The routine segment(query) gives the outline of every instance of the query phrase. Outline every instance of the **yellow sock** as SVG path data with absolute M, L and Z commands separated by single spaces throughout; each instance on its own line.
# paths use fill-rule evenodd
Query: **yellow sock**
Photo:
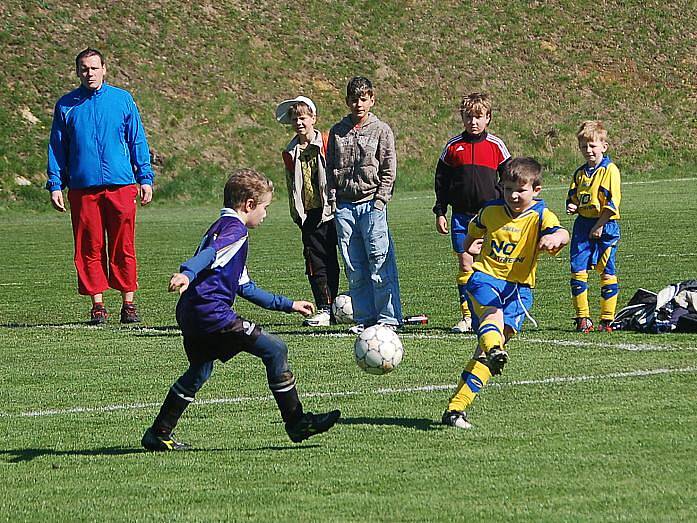
M 572 297 L 572 301 L 577 318 L 590 317 L 589 303 L 588 298 L 588 272 L 580 272 L 578 273 L 573 273 L 570 281 Z
M 461 312 L 463 317 L 471 315 L 466 298 L 466 293 L 465 288 L 468 281 L 472 275 L 474 271 L 460 271 L 456 279 L 459 293 L 460 304 Z
M 479 347 L 486 353 L 494 347 L 504 348 L 504 338 L 501 327 L 490 317 L 486 319 L 479 325 L 478 336 Z
M 448 410 L 464 411 L 474 400 L 479 391 L 483 388 L 491 377 L 491 373 L 487 366 L 472 358 L 463 371 L 456 390 L 448 404 Z
M 602 280 L 601 287 L 601 320 L 614 320 L 618 296 L 619 287 L 618 284 L 618 279 L 616 276 L 608 277 L 607 276 Z

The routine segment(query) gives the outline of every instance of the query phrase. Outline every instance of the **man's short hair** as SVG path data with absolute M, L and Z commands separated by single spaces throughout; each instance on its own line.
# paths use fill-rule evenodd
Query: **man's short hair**
M 80 65 L 80 61 L 84 58 L 87 58 L 93 56 L 99 56 L 102 66 L 105 65 L 105 61 L 104 57 L 101 52 L 95 49 L 88 47 L 80 52 L 76 57 L 75 60 L 76 69 L 79 69 Z
M 264 195 L 273 191 L 274 188 L 271 180 L 261 173 L 255 170 L 247 168 L 243 168 L 235 171 L 231 174 L 224 187 L 224 207 L 236 209 L 243 205 L 247 200 L 252 199 L 257 203 L 260 202 Z
M 346 95 L 348 99 L 359 98 L 364 95 L 373 96 L 374 92 L 373 86 L 371 82 L 368 78 L 358 76 L 353 78 L 348 82 L 346 90 Z
M 588 120 L 583 122 L 582 123 L 577 132 L 577 138 L 580 143 L 582 141 L 588 143 L 597 140 L 607 144 L 608 133 L 601 120 Z
M 541 164 L 531 157 L 515 157 L 507 161 L 501 169 L 501 182 L 507 181 L 516 182 L 521 181 L 524 183 L 530 183 L 533 188 L 538 187 L 542 185 L 542 168 Z
M 463 97 L 460 104 L 460 112 L 462 116 L 468 115 L 471 116 L 490 116 L 492 111 L 492 103 L 491 98 L 487 93 L 474 92 L 464 96 Z

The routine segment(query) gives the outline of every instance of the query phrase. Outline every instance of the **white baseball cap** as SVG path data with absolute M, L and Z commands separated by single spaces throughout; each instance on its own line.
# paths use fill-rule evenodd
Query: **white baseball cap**
M 305 103 L 310 109 L 313 115 L 317 116 L 317 110 L 313 101 L 307 97 L 303 96 L 297 96 L 296 98 L 282 101 L 276 108 L 276 118 L 278 122 L 288 125 L 291 123 L 288 113 L 289 108 L 294 104 L 300 102 Z

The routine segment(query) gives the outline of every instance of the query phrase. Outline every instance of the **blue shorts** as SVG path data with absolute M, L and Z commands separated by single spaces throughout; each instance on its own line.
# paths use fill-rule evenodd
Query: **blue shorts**
M 463 214 L 453 213 L 451 217 L 450 231 L 453 250 L 457 253 L 465 253 L 464 242 L 467 235 L 468 225 L 471 220 L 477 215 L 473 214 Z
M 493 307 L 503 310 L 504 318 L 504 324 L 518 332 L 533 305 L 533 296 L 532 289 L 527 285 L 509 282 L 494 277 L 476 270 L 466 285 L 468 305 L 473 313 L 473 327 L 476 331 L 479 327 L 479 320 L 477 312 L 482 307 Z
M 616 262 L 615 257 L 620 235 L 620 227 L 618 222 L 614 220 L 607 222 L 603 227 L 602 236 L 598 239 L 590 239 L 588 234 L 598 219 L 592 218 L 585 218 L 580 216 L 574 221 L 570 250 L 571 272 L 574 273 L 587 271 L 595 269 L 600 273 L 611 275 L 616 275 Z

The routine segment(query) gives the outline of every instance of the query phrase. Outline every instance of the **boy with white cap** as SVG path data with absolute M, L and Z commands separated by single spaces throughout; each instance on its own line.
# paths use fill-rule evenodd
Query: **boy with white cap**
M 339 268 L 337 256 L 337 238 L 333 212 L 329 202 L 326 177 L 326 136 L 315 129 L 317 114 L 316 107 L 312 100 L 303 95 L 280 103 L 276 110 L 276 118 L 281 124 L 291 125 L 296 134 L 282 153 L 285 168 L 289 199 L 290 214 L 293 220 L 301 229 L 306 271 L 317 308 L 317 314 L 305 320 L 303 324 L 307 326 L 328 326 L 332 323 L 331 312 L 331 305 L 338 292 L 339 278 Z

